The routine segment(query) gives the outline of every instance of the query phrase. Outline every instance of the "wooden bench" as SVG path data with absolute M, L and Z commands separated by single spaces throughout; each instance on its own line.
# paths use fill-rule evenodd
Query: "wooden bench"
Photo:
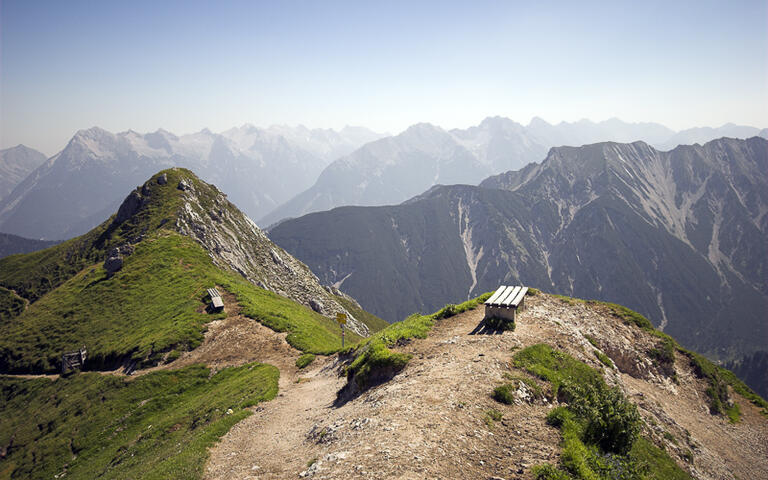
M 485 303 L 485 318 L 500 318 L 515 322 L 515 314 L 518 309 L 522 310 L 524 307 L 524 300 L 528 291 L 528 287 L 520 286 L 507 286 L 501 285 Z
M 80 350 L 72 352 L 67 352 L 62 354 L 61 361 L 61 373 L 64 374 L 69 370 L 82 369 L 86 359 L 87 351 L 84 345 Z
M 208 288 L 207 292 L 211 299 L 211 309 L 214 311 L 220 311 L 224 308 L 224 304 L 220 294 L 216 288 Z

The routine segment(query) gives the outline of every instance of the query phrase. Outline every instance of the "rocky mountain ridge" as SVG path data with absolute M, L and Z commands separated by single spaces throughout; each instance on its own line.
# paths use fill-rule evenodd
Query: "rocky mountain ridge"
M 622 316 L 631 314 L 619 307 L 546 295 L 527 297 L 525 310 L 518 313 L 514 332 L 477 334 L 483 320 L 482 308 L 434 320 L 422 336 L 399 338 L 407 327 L 394 326 L 378 334 L 395 354 L 409 359 L 396 375 L 342 404 L 332 402 L 345 381 L 334 373 L 347 363 L 331 359 L 300 375 L 303 381 L 289 383 L 283 397 L 257 408 L 256 414 L 234 427 L 214 449 L 206 466 L 206 479 L 221 479 L 258 474 L 259 478 L 410 478 L 414 477 L 531 479 L 546 463 L 577 478 L 610 478 L 619 456 L 590 477 L 594 464 L 574 461 L 587 453 L 575 454 L 550 416 L 570 403 L 545 379 L 559 363 L 532 366 L 519 360 L 530 352 L 549 351 L 564 364 L 567 356 L 588 367 L 635 405 L 643 426 L 630 458 L 637 462 L 627 475 L 641 475 L 639 468 L 649 469 L 651 478 L 702 479 L 762 477 L 768 472 L 766 445 L 768 422 L 758 406 L 728 387 L 730 406 L 739 404 L 740 418 L 734 423 L 710 410 L 710 378 L 700 372 L 689 354 L 675 349 L 661 361 L 653 354 L 666 340 Z M 496 401 L 494 391 L 506 386 L 510 395 Z
M 444 130 L 431 124 L 416 124 L 397 136 L 389 137 L 367 145 L 328 166 L 322 173 L 315 184 L 259 220 L 260 225 L 269 226 L 283 219 L 345 205 L 362 205 L 367 206 L 397 204 L 437 184 L 476 184 L 488 175 L 519 169 L 532 162 L 540 162 L 550 148 L 565 145 L 577 146 L 608 141 L 623 142 L 644 141 L 663 149 L 670 149 L 680 144 L 706 141 L 725 136 L 744 138 L 766 134 L 756 128 L 727 124 L 717 128 L 701 128 L 685 130 L 677 133 L 661 125 L 652 123 L 627 123 L 615 118 L 596 123 L 586 120 L 570 123 L 564 122 L 554 125 L 536 117 L 526 126 L 504 117 L 487 117 L 479 125 L 463 129 Z
M 122 223 L 134 221 L 134 217 L 140 216 L 151 201 L 154 190 L 162 188 L 175 188 L 180 191 L 180 205 L 178 210 L 164 220 L 172 223 L 177 232 L 194 240 L 203 247 L 217 265 L 233 270 L 255 285 L 290 299 L 328 317 L 335 317 L 337 313 L 345 313 L 348 318 L 347 328 L 361 336 L 368 336 L 368 327 L 356 318 L 333 296 L 335 292 L 330 288 L 323 287 L 309 268 L 269 240 L 264 233 L 217 188 L 200 180 L 190 171 L 182 169 L 173 169 L 156 175 L 132 192 L 121 205 L 110 227 L 116 230 Z M 168 185 L 169 173 L 173 173 L 173 185 Z
M 768 336 L 762 312 L 768 311 L 766 284 L 766 213 L 768 209 L 768 141 L 757 137 L 746 140 L 720 139 L 704 145 L 684 146 L 663 153 L 641 142 L 630 144 L 604 143 L 575 148 L 553 148 L 544 162 L 488 179 L 478 187 L 465 185 L 439 186 L 400 205 L 389 207 L 344 207 L 283 222 L 269 231 L 270 238 L 310 266 L 324 282 L 335 285 L 359 299 L 364 307 L 390 321 L 397 321 L 414 311 L 430 311 L 456 298 L 467 298 L 504 284 L 520 282 L 539 285 L 552 291 L 581 297 L 616 301 L 642 313 L 685 345 L 718 359 L 733 359 L 765 348 L 763 339 Z

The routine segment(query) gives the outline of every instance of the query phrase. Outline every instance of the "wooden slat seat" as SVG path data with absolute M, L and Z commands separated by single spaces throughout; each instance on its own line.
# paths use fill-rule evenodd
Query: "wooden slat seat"
M 528 289 L 527 287 L 521 287 L 520 290 L 515 297 L 509 304 L 511 306 L 515 308 L 516 308 L 520 305 L 524 298 L 527 293 Z
M 518 309 L 522 310 L 524 307 L 524 300 L 528 291 L 528 287 L 520 286 L 507 286 L 501 285 L 485 303 L 485 318 L 501 318 L 513 322 L 515 321 L 515 314 Z
M 505 292 L 508 287 L 503 285 L 498 288 L 490 298 L 484 302 L 487 305 L 493 305 L 503 292 Z
M 216 288 L 210 288 L 206 290 L 211 299 L 211 304 L 214 309 L 222 309 L 224 306 L 223 301 L 220 294 Z

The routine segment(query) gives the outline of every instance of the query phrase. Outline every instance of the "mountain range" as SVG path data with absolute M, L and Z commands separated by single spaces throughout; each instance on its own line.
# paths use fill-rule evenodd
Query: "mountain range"
M 719 359 L 731 359 L 765 349 L 768 327 L 765 321 L 768 300 L 768 140 L 756 137 L 745 140 L 723 138 L 700 145 L 681 146 L 664 153 L 643 142 L 624 144 L 608 142 L 582 146 L 553 148 L 542 162 L 486 179 L 478 185 L 438 186 L 397 206 L 342 207 L 282 222 L 268 231 L 271 239 L 307 264 L 325 283 L 332 284 L 358 299 L 366 309 L 393 323 L 416 311 L 430 311 L 454 299 L 465 299 L 504 284 L 522 283 L 581 298 L 615 301 L 639 311 L 684 344 Z
M 157 364 L 172 350 L 183 352 L 199 344 L 202 324 L 208 321 L 204 311 L 205 289 L 216 286 L 242 300 L 246 314 L 289 334 L 287 340 L 307 350 L 321 353 L 340 340 L 338 328 L 328 317 L 346 314 L 349 334 L 356 339 L 369 334 L 368 316 L 352 299 L 331 288 L 325 288 L 305 265 L 271 242 L 249 218 L 240 211 L 216 187 L 198 179 L 191 171 L 175 168 L 158 173 L 131 192 L 112 216 L 84 235 L 37 252 L 0 259 L 0 310 L 3 320 L 0 329 L 0 372 L 43 373 L 54 370 L 61 352 L 88 345 L 91 364 L 97 369 L 112 369 L 127 362 Z
M 488 117 L 477 126 L 464 129 L 445 130 L 430 124 L 416 124 L 398 135 L 385 137 L 361 127 L 346 127 L 339 131 L 279 126 L 260 128 L 246 125 L 215 134 L 206 129 L 193 134 L 178 136 L 164 130 L 144 134 L 128 131 L 115 134 L 96 127 L 78 132 L 64 149 L 26 176 L 3 175 L 11 192 L 0 196 L 0 231 L 31 238 L 66 239 L 86 232 L 115 210 L 126 193 L 156 171 L 174 166 L 190 168 L 204 179 L 220 186 L 258 225 L 267 226 L 286 218 L 343 205 L 374 205 L 397 204 L 437 184 L 466 183 L 475 184 L 490 175 L 516 169 L 544 158 L 550 147 L 565 145 L 575 146 L 607 140 L 625 142 L 640 140 L 665 148 L 681 143 L 702 142 L 724 136 L 744 138 L 756 135 L 768 136 L 768 131 L 728 124 L 718 128 L 698 128 L 676 132 L 656 123 L 628 123 L 613 119 L 597 123 L 586 120 L 552 125 L 537 117 L 525 126 L 503 117 Z M 0 169 L 12 170 L 11 162 L 0 159 Z
M 56 241 L 49 241 L 29 239 L 9 234 L 0 233 L 0 258 L 21 253 L 28 253 L 47 248 L 56 244 Z
M 178 136 L 163 130 L 145 134 L 128 131 L 115 134 L 96 127 L 77 132 L 64 149 L 31 173 L 0 201 L 0 231 L 32 238 L 65 239 L 87 232 L 114 211 L 128 192 L 158 170 L 175 166 L 191 168 L 207 180 L 226 188 L 232 199 L 252 218 L 258 218 L 289 198 L 293 193 L 309 186 L 328 163 L 380 135 L 359 127 L 347 127 L 338 132 L 332 130 L 280 127 L 261 129 L 247 125 L 217 134 L 204 130 L 190 135 Z
M 430 124 L 416 124 L 398 135 L 372 142 L 343 158 L 336 160 L 322 172 L 314 185 L 294 197 L 257 222 L 263 226 L 269 226 L 281 220 L 345 205 L 362 205 L 367 206 L 397 204 L 438 184 L 476 184 L 487 176 L 521 168 L 529 163 L 541 161 L 553 146 L 577 146 L 604 141 L 628 142 L 643 141 L 664 150 L 683 144 L 702 143 L 720 137 L 746 138 L 759 135 L 768 138 L 768 130 L 730 124 L 715 128 L 696 128 L 676 132 L 656 123 L 627 123 L 615 118 L 597 123 L 586 120 L 570 123 L 564 122 L 554 125 L 536 117 L 526 126 L 502 117 L 488 117 L 477 126 L 464 129 L 445 130 Z
M 111 216 L 86 234 L 36 252 L 0 258 L 0 473 L 7 478 L 276 478 L 491 478 L 672 479 L 764 478 L 768 470 L 768 404 L 733 375 L 655 329 L 645 317 L 620 305 L 547 294 L 531 287 L 513 322 L 498 330 L 485 320 L 482 304 L 493 292 L 388 326 L 338 289 L 323 285 L 308 267 L 273 242 L 218 189 L 184 168 L 170 168 L 154 174 L 128 194 Z M 482 202 L 464 204 L 442 216 L 440 205 L 451 198 L 441 189 L 468 189 L 500 196 L 512 211 L 524 209 L 519 178 L 489 178 L 494 188 L 466 186 L 438 187 L 401 207 L 433 202 L 437 221 L 404 215 L 400 233 L 430 230 L 445 237 L 457 226 L 466 260 L 486 258 L 475 246 L 476 213 Z M 743 174 L 766 141 L 723 140 L 702 149 L 730 157 Z M 591 146 L 593 150 L 620 153 L 625 169 L 638 169 L 650 147 L 640 144 Z M 605 160 L 605 174 L 628 181 L 608 183 L 601 195 L 637 193 L 612 158 Z M 556 231 L 556 217 L 544 197 L 535 213 L 542 216 L 541 234 Z M 571 149 L 552 162 L 553 173 L 574 160 L 582 149 Z M 399 243 L 416 254 L 417 238 L 401 237 Z M 453 271 L 431 278 L 436 285 L 451 283 Z M 599 159 L 575 182 L 579 184 L 601 167 Z M 457 214 L 460 222 L 443 231 L 437 228 Z M 392 207 L 348 207 L 335 210 L 385 210 Z M 340 313 L 346 314 L 346 330 L 332 319 Z M 386 235 L 368 247 L 387 246 Z M 731 185 L 740 194 L 749 185 Z M 524 177 L 545 178 L 529 170 Z

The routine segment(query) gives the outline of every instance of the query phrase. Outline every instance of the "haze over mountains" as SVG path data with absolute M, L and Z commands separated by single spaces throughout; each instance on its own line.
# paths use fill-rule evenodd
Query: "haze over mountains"
M 756 137 L 747 140 L 721 139 L 702 145 L 680 146 L 666 153 L 641 142 L 626 144 L 607 142 L 579 147 L 554 147 L 543 162 L 486 179 L 479 185 L 438 186 L 398 206 L 338 208 L 283 222 L 270 230 L 271 239 L 308 265 L 325 283 L 333 284 L 357 298 L 365 308 L 389 321 L 398 321 L 414 311 L 428 312 L 445 303 L 491 290 L 502 284 L 522 283 L 581 298 L 596 298 L 624 304 L 644 314 L 684 344 L 717 358 L 726 359 L 764 349 L 768 331 L 764 313 L 768 310 L 768 160 L 768 140 Z
M 615 118 L 597 123 L 588 120 L 552 125 L 537 117 L 526 126 L 503 117 L 488 117 L 475 127 L 447 131 L 430 124 L 417 124 L 398 135 L 367 144 L 351 154 L 334 162 L 324 170 L 315 184 L 257 222 L 265 227 L 281 220 L 344 205 L 376 205 L 397 204 L 437 184 L 476 184 L 489 175 L 521 168 L 530 162 L 541 161 L 552 147 L 565 145 L 576 146 L 604 141 L 631 142 L 640 140 L 664 150 L 683 144 L 701 143 L 720 137 L 746 138 L 758 135 L 768 137 L 768 131 L 728 124 L 718 128 L 697 128 L 676 132 L 656 123 L 627 123 Z
M 13 189 L 17 185 L 33 171 L 45 162 L 46 158 L 44 154 L 38 151 L 23 145 L 16 145 L 18 146 L 0 150 L 0 200 L 8 195 Z
M 586 120 L 552 125 L 536 117 L 526 127 L 507 118 L 489 117 L 475 127 L 447 131 L 429 124 L 418 124 L 395 136 L 385 138 L 362 127 L 346 127 L 340 131 L 277 126 L 264 129 L 246 125 L 217 134 L 206 130 L 180 137 L 164 130 L 143 134 L 130 131 L 114 134 L 98 128 L 79 131 L 63 149 L 22 180 L 20 175 L 1 177 L 15 190 L 0 198 L 0 231 L 33 238 L 64 239 L 86 232 L 113 211 L 127 192 L 157 170 L 173 166 L 189 167 L 207 181 L 219 184 L 242 209 L 262 226 L 309 212 L 345 205 L 378 205 L 399 203 L 437 184 L 476 184 L 489 175 L 515 169 L 544 158 L 552 146 L 585 144 L 608 140 L 626 142 L 641 140 L 665 148 L 681 140 L 702 142 L 723 136 L 745 137 L 768 134 L 766 130 L 729 124 L 716 128 L 692 129 L 676 133 L 662 125 L 651 123 L 628 123 L 613 119 L 597 123 Z M 6 159 L 0 166 L 8 170 Z
M 309 186 L 328 163 L 380 135 L 359 127 L 348 127 L 338 132 L 332 130 L 280 127 L 261 129 L 247 125 L 216 134 L 206 130 L 180 137 L 163 130 L 145 134 L 129 131 L 115 134 L 96 127 L 78 132 L 61 152 L 50 158 L 0 201 L 0 231 L 33 238 L 62 239 L 84 233 L 108 216 L 131 189 L 158 170 L 174 166 L 190 167 L 205 179 L 223 187 L 251 218 L 257 218 L 289 198 L 293 193 Z

